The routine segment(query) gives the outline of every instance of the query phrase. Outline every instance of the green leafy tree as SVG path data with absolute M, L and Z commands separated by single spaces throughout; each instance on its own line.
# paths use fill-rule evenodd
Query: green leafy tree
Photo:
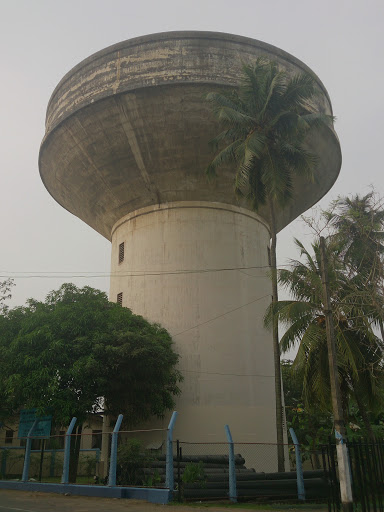
M 52 414 L 55 425 L 67 425 L 73 416 L 77 416 L 77 433 L 81 433 L 81 426 L 89 414 L 107 406 L 109 415 L 123 413 L 127 424 L 133 425 L 154 415 L 161 417 L 165 411 L 173 407 L 175 395 L 179 394 L 180 373 L 175 369 L 179 356 L 174 352 L 171 338 L 168 332 L 156 324 L 152 324 L 117 304 L 109 302 L 105 293 L 88 287 L 78 288 L 71 284 L 64 284 L 59 290 L 51 292 L 44 302 L 29 300 L 26 307 L 15 308 L 0 317 L 0 396 L 3 416 L 15 415 L 20 408 L 36 407 L 39 415 Z M 75 479 L 75 468 L 71 472 L 71 479 Z M 75 448 L 78 457 L 79 444 Z
M 215 149 L 220 149 L 207 168 L 208 176 L 215 175 L 218 168 L 230 164 L 235 167 L 234 180 L 236 192 L 250 201 L 255 211 L 265 205 L 269 213 L 269 220 L 271 243 L 272 300 L 277 303 L 278 297 L 276 265 L 276 251 L 277 239 L 276 210 L 287 205 L 291 201 L 293 194 L 293 179 L 295 175 L 300 175 L 312 181 L 318 158 L 305 147 L 305 141 L 310 131 L 322 125 L 332 123 L 331 117 L 318 112 L 312 101 L 317 94 L 317 89 L 314 77 L 308 73 L 291 76 L 280 70 L 277 63 L 260 57 L 253 66 L 244 66 L 241 87 L 229 93 L 210 92 L 207 96 L 215 116 L 223 129 L 212 142 Z M 272 322 L 275 369 L 276 413 L 279 470 L 284 471 L 283 431 L 279 341 L 277 320 Z
M 330 388 L 328 358 L 323 299 L 319 242 L 312 243 L 313 257 L 298 240 L 295 241 L 306 261 L 291 261 L 291 269 L 278 270 L 279 283 L 289 291 L 293 299 L 272 304 L 264 318 L 268 326 L 276 316 L 288 328 L 280 340 L 283 353 L 295 346 L 299 346 L 293 367 L 303 378 L 303 396 L 306 407 L 314 409 L 330 410 Z M 339 256 L 339 247 L 328 238 L 327 253 L 329 282 L 334 325 L 338 367 L 344 410 L 347 412 L 350 395 L 354 397 L 368 432 L 372 435 L 367 409 L 376 410 L 383 402 L 382 344 L 365 317 L 365 304 L 355 300 L 355 283 L 350 279 L 343 260 Z
M 11 292 L 12 288 L 15 284 L 13 279 L 9 278 L 2 281 L 0 281 L 0 314 L 4 314 L 8 311 L 8 307 L 5 303 L 6 300 L 10 299 L 12 295 Z

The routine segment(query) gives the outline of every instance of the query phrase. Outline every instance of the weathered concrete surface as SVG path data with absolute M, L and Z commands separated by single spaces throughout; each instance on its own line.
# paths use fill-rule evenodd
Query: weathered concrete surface
M 123 305 L 170 330 L 181 357 L 180 368 L 183 375 L 182 393 L 175 406 L 179 413 L 173 437 L 196 442 L 207 441 L 226 441 L 224 425 L 230 423 L 232 434 L 237 441 L 275 442 L 275 421 L 274 366 L 270 332 L 263 328 L 263 315 L 270 302 L 271 284 L 268 274 L 269 229 L 254 212 L 221 203 L 188 201 L 144 208 L 131 213 L 119 220 L 113 229 L 110 300 L 116 301 L 117 293 L 123 293 Z M 118 262 L 119 245 L 125 242 L 125 257 L 123 263 Z M 264 470 L 274 470 L 274 452 L 265 463 Z M 168 417 L 161 426 L 167 426 Z M 221 451 L 228 452 L 225 444 Z
M 142 37 L 126 41 L 101 51 L 85 60 L 68 73 L 56 88 L 48 106 L 45 137 L 40 150 L 40 173 L 45 185 L 54 198 L 63 206 L 110 240 L 112 227 L 121 217 L 134 210 L 156 204 L 177 201 L 214 201 L 247 207 L 246 203 L 239 203 L 233 192 L 233 173 L 229 170 L 221 172 L 220 179 L 209 184 L 203 171 L 213 156 L 207 143 L 217 132 L 217 125 L 203 97 L 203 93 L 222 87 L 229 87 L 238 84 L 242 63 L 251 63 L 261 54 L 276 60 L 289 72 L 296 73 L 309 68 L 292 56 L 268 44 L 247 38 L 225 34 L 198 32 L 172 32 Z M 320 199 L 330 189 L 338 174 L 341 163 L 340 147 L 335 132 L 325 129 L 309 142 L 310 148 L 318 152 L 320 159 L 316 184 L 309 184 L 302 180 L 295 180 L 296 198 L 285 211 L 278 213 L 279 230 Z M 318 80 L 320 94 L 317 99 L 319 111 L 332 114 L 330 101 L 322 83 Z

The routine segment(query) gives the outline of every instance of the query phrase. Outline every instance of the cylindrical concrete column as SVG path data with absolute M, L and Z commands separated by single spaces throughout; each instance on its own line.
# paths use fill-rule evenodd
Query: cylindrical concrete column
M 174 339 L 176 349 L 181 357 L 179 366 L 184 378 L 181 395 L 176 406 L 179 414 L 174 436 L 181 434 L 183 439 L 192 441 L 223 440 L 223 425 L 230 423 L 234 438 L 238 441 L 275 441 L 275 412 L 273 354 L 271 334 L 263 328 L 263 315 L 271 299 L 271 282 L 268 276 L 268 255 L 269 233 L 267 225 L 258 215 L 247 210 L 226 204 L 205 202 L 176 202 L 136 210 L 117 222 L 112 231 L 112 273 L 110 299 L 116 301 L 119 293 L 123 305 L 168 329 Z

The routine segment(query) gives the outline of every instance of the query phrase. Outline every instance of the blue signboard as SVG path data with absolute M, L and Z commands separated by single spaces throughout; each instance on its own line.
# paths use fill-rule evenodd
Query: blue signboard
M 21 410 L 19 423 L 18 438 L 26 438 L 33 424 L 36 419 L 38 420 L 33 431 L 32 436 L 34 438 L 49 438 L 51 430 L 51 426 L 52 416 L 48 416 L 36 417 L 36 409 L 24 409 L 26 410 Z

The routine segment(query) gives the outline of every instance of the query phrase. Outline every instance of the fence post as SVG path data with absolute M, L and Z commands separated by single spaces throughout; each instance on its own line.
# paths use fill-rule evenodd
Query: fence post
M 173 454 L 173 431 L 177 416 L 177 411 L 173 411 L 168 427 L 167 435 L 166 458 L 166 480 L 165 484 L 168 489 L 172 492 L 174 487 Z
M 290 428 L 289 431 L 295 447 L 296 467 L 297 480 L 297 484 L 298 500 L 305 501 L 305 491 L 303 473 L 301 455 L 300 445 L 297 438 L 293 428 Z
M 225 429 L 226 435 L 229 445 L 229 497 L 230 501 L 236 503 L 237 501 L 237 496 L 236 473 L 235 466 L 234 445 L 229 426 L 225 424 Z
M 71 435 L 77 419 L 76 417 L 73 417 L 71 421 L 68 429 L 65 435 L 64 459 L 63 464 L 63 470 L 61 482 L 63 484 L 68 484 L 69 478 L 69 471 L 70 453 Z
M 181 485 L 182 487 L 181 480 L 181 469 L 180 464 L 182 456 L 181 453 L 182 450 L 181 449 L 179 440 L 177 438 L 177 475 L 178 495 L 178 501 L 180 502 L 182 501 L 181 496 Z
M 27 482 L 28 480 L 29 471 L 30 463 L 30 458 L 32 441 L 31 437 L 33 433 L 33 431 L 38 421 L 39 420 L 35 419 L 28 433 L 26 444 L 24 463 L 21 482 Z
M 118 435 L 123 418 L 123 414 L 120 414 L 116 422 L 112 435 L 110 462 L 109 473 L 108 486 L 116 486 L 116 473 L 117 459 L 117 455 Z

